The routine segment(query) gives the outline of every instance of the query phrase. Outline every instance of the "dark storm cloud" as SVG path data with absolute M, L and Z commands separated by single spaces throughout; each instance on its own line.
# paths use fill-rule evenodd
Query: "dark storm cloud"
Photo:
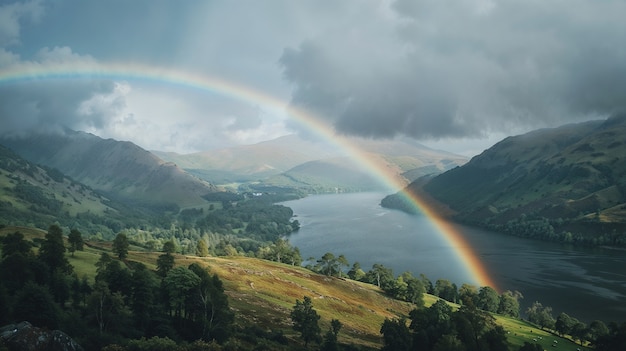
M 304 42 L 296 48 L 286 48 L 280 60 L 286 79 L 294 85 L 292 104 L 306 108 L 331 121 L 339 132 L 379 137 L 403 134 L 419 138 L 479 136 L 498 130 L 510 130 L 539 127 L 604 116 L 626 109 L 626 48 L 626 24 L 621 16 L 626 12 L 626 3 L 618 1 L 593 2 L 588 1 L 549 2 L 541 1 L 406 1 L 393 3 L 398 18 L 387 22 L 393 29 L 395 40 L 379 41 L 379 33 L 390 28 L 373 26 L 364 21 L 360 27 L 341 27 L 331 33 Z
M 49 82 L 22 84 L 16 84 L 9 87 L 0 87 L 0 133 L 7 132 L 14 132 L 28 129 L 44 127 L 54 128 L 65 127 L 75 128 L 94 127 L 99 128 L 103 126 L 107 114 L 103 111 L 91 110 L 89 114 L 80 113 L 81 102 L 91 99 L 96 92 L 107 93 L 112 90 L 112 82 L 88 82 L 69 81 L 57 82 Z
M 96 79 L 92 80 L 66 78 L 50 80 L 34 81 L 25 81 L 13 84 L 0 85 L 0 133 L 13 133 L 35 128 L 42 129 L 57 129 L 65 127 L 78 129 L 85 128 L 102 128 L 111 112 L 118 110 L 124 106 L 123 97 L 115 97 L 116 84 L 112 81 Z M 32 61 L 15 61 L 5 65 L 17 71 L 52 64 L 63 64 L 69 67 L 74 64 L 95 63 L 91 57 L 78 55 L 67 47 L 58 48 L 43 48 L 37 53 Z

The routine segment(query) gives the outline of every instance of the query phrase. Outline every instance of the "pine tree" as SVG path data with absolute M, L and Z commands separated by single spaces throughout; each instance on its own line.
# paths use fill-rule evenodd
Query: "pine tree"
M 78 251 L 82 251 L 83 249 L 84 242 L 81 233 L 76 229 L 72 229 L 69 234 L 68 237 L 69 248 L 68 249 L 72 255 L 72 257 L 74 256 L 74 252 L 78 250 Z
M 127 236 L 123 233 L 119 233 L 116 237 L 113 242 L 113 250 L 118 256 L 118 258 L 122 260 L 126 258 L 128 253 L 129 243 Z
M 49 271 L 53 272 L 58 269 L 65 273 L 71 273 L 72 267 L 64 254 L 66 250 L 63 240 L 63 233 L 61 228 L 57 225 L 51 225 L 45 237 L 45 239 L 42 243 L 39 252 L 39 258 L 49 267 Z
M 301 337 L 305 343 L 305 347 L 307 347 L 309 342 L 313 341 L 316 342 L 321 342 L 321 330 L 318 324 L 320 317 L 313 308 L 311 299 L 309 297 L 305 296 L 302 302 L 296 299 L 296 303 L 291 313 L 291 318 L 293 322 L 293 329 L 301 333 Z

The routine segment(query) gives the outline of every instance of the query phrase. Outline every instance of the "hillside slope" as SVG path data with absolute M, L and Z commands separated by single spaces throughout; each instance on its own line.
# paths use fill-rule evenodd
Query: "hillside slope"
M 93 215 L 113 214 L 117 211 L 109 206 L 110 201 L 86 186 L 68 178 L 58 171 L 37 166 L 23 159 L 8 149 L 0 145 L 0 208 L 2 208 L 1 220 L 6 223 L 48 222 L 52 222 L 62 216 L 75 217 L 82 213 L 89 213 Z
M 523 135 L 507 138 L 475 157 L 467 164 L 435 177 L 422 189 L 457 212 L 457 218 L 507 231 L 520 232 L 526 236 L 554 236 L 567 241 L 577 240 L 590 241 L 596 244 L 626 244 L 623 233 L 626 229 L 626 115 L 618 115 L 603 121 L 593 121 L 550 129 L 539 130 Z
M 202 195 L 216 191 L 215 187 L 188 174 L 174 164 L 165 162 L 149 152 L 132 143 L 100 138 L 91 134 L 66 130 L 62 133 L 33 134 L 21 137 L 2 137 L 0 143 L 12 149 L 18 154 L 29 161 L 58 169 L 78 181 L 111 196 L 129 201 L 154 205 L 173 204 L 183 207 L 203 203 Z

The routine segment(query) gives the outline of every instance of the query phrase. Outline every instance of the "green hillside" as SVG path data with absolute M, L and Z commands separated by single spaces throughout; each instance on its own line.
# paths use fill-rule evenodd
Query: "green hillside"
M 30 220 L 34 223 L 41 221 L 48 223 L 59 217 L 75 217 L 80 214 L 100 216 L 107 214 L 113 216 L 117 211 L 109 205 L 110 201 L 90 188 L 67 177 L 55 169 L 39 167 L 21 158 L 10 150 L 0 145 L 0 206 L 4 212 L 2 218 L 6 221 L 17 220 L 22 222 Z
M 408 188 L 415 192 L 425 192 L 456 212 L 455 219 L 522 236 L 588 244 L 621 246 L 626 244 L 626 139 L 626 115 L 619 115 L 604 121 L 595 121 L 536 131 L 523 135 L 506 138 L 467 163 L 433 178 L 422 186 L 422 182 L 416 182 Z

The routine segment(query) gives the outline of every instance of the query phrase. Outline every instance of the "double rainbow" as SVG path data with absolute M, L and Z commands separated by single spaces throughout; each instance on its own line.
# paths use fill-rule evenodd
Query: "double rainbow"
M 282 100 L 254 89 L 225 80 L 178 70 L 174 70 L 153 66 L 134 64 L 109 64 L 75 63 L 73 64 L 23 64 L 0 71 L 0 86 L 5 86 L 32 81 L 74 79 L 98 79 L 151 82 L 188 88 L 250 102 L 279 111 L 284 111 L 290 117 L 308 130 L 344 152 L 392 191 L 396 191 L 429 219 L 438 232 L 449 244 L 473 281 L 468 283 L 497 288 L 488 272 L 469 244 L 458 230 L 439 216 L 429 204 L 415 194 L 405 190 L 406 182 L 396 176 L 346 139 L 336 134 L 333 128 L 311 112 L 291 106 Z

